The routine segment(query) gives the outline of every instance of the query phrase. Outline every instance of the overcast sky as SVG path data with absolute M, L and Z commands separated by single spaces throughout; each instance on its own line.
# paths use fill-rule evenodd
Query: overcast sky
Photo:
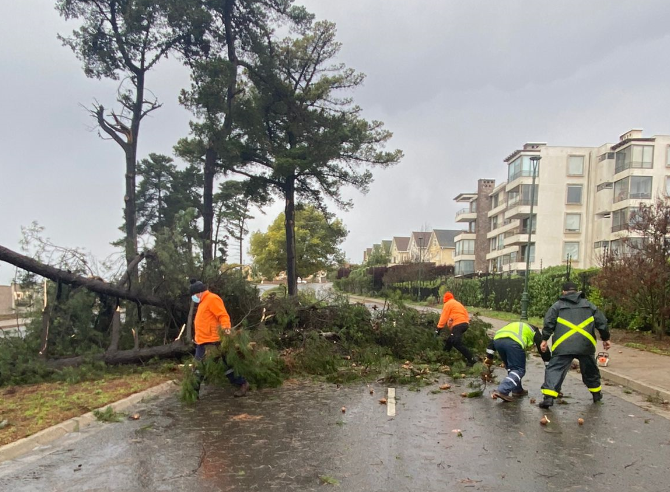
M 306 0 L 301 2 L 319 18 L 336 22 L 342 47 L 341 60 L 367 75 L 364 86 L 353 94 L 368 119 L 381 119 L 395 135 L 388 147 L 403 149 L 406 158 L 392 170 L 377 171 L 369 194 L 348 193 L 356 205 L 351 212 L 339 214 L 351 233 L 343 246 L 350 261 L 362 262 L 362 251 L 371 244 L 426 228 L 457 228 L 454 217 L 459 205 L 452 201 L 458 193 L 475 191 L 477 178 L 505 179 L 504 158 L 527 141 L 542 141 L 554 145 L 594 146 L 614 141 L 629 128 L 644 128 L 645 135 L 670 134 L 670 4 L 667 0 L 631 1 L 570 1 Z M 46 228 L 46 234 L 59 245 L 83 247 L 102 259 L 115 251 L 108 243 L 119 238 L 124 192 L 124 159 L 121 151 L 113 142 L 100 140 L 83 105 L 88 106 L 96 99 L 109 106 L 115 93 L 117 83 L 87 79 L 74 55 L 56 39 L 57 33 L 67 34 L 74 26 L 59 19 L 51 0 L 0 1 L 0 245 L 17 250 L 21 227 L 35 220 Z M 188 73 L 170 60 L 149 75 L 147 85 L 165 105 L 143 124 L 140 137 L 140 157 L 152 152 L 171 154 L 174 143 L 188 132 L 189 114 L 176 103 L 179 89 L 188 85 Z M 280 202 L 251 224 L 251 230 L 264 230 L 282 209 Z M 13 278 L 14 268 L 0 262 L 0 284 Z

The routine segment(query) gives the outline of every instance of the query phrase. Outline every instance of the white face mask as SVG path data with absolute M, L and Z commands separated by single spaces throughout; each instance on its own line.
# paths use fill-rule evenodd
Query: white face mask
M 198 303 L 200 302 L 200 299 L 197 294 L 193 294 L 195 295 L 192 295 L 192 298 L 193 302 Z

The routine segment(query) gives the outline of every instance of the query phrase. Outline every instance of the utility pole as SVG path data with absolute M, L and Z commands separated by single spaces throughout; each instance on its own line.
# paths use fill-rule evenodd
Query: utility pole
M 524 290 L 521 297 L 521 320 L 528 320 L 528 309 L 529 299 L 528 286 L 530 270 L 531 237 L 533 226 L 533 213 L 535 197 L 535 184 L 539 162 L 541 158 L 540 156 L 533 156 L 530 158 L 532 166 L 532 180 L 531 193 L 530 214 L 528 222 L 528 235 L 526 251 L 526 268 L 524 282 Z

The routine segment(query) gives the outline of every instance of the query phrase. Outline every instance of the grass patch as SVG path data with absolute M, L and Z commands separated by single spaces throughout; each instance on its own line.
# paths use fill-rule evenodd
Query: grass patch
M 646 351 L 660 355 L 670 356 L 670 351 L 668 350 L 660 349 L 660 348 L 645 344 L 630 342 L 625 344 L 625 346 L 631 348 Z
M 9 425 L 0 430 L 0 445 L 7 444 L 74 417 L 79 416 L 174 378 L 174 373 L 165 372 L 163 366 L 151 368 L 114 368 L 111 373 L 104 376 L 100 379 L 71 383 L 60 381 L 30 385 L 0 387 L 0 421 L 7 419 Z
M 318 476 L 322 484 L 339 485 L 340 483 L 338 480 L 331 476 L 325 475 L 321 476 Z
M 103 410 L 94 410 L 93 413 L 97 420 L 101 422 L 108 423 L 112 423 L 121 421 L 124 418 L 125 414 L 117 412 L 116 413 L 110 405 Z

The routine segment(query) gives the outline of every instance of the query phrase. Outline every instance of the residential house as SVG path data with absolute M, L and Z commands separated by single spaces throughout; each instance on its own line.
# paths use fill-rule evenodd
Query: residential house
M 454 265 L 455 243 L 455 237 L 461 233 L 461 230 L 446 230 L 435 229 L 431 233 L 428 243 L 427 255 L 427 261 L 434 263 L 437 265 Z
M 421 232 L 412 232 L 410 238 L 408 245 L 409 261 L 415 263 L 427 261 L 427 253 L 430 237 L 432 232 L 423 231 Z
M 393 237 L 390 250 L 390 257 L 391 259 L 390 264 L 394 265 L 399 264 L 407 263 L 410 261 L 408 248 L 410 239 L 410 237 Z

